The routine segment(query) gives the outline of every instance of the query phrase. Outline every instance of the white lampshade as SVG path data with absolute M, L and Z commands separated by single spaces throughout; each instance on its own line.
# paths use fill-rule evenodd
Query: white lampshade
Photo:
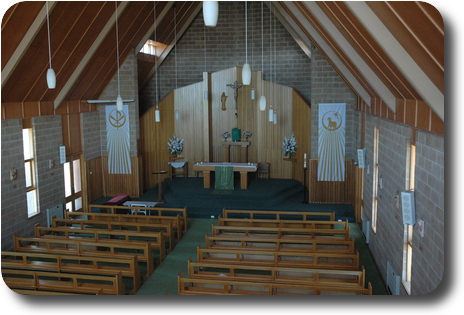
M 175 110 L 175 120 L 179 120 L 180 116 L 180 114 L 179 110 Z
M 205 26 L 210 27 L 215 27 L 217 23 L 218 17 L 218 1 L 203 1 L 203 14 Z
M 266 97 L 263 95 L 261 95 L 259 105 L 259 107 L 261 111 L 265 111 L 266 107 Z
M 56 86 L 56 76 L 54 70 L 51 68 L 49 68 L 47 72 L 47 84 L 49 89 L 54 89 Z
M 273 122 L 274 120 L 274 113 L 273 109 L 269 109 L 269 116 L 268 118 L 269 122 Z
M 251 91 L 251 99 L 254 100 L 255 100 L 256 96 L 256 92 L 254 88 L 252 88 Z
M 277 124 L 277 114 L 278 113 L 274 112 L 273 117 L 273 123 L 276 124 Z
M 156 109 L 155 112 L 155 122 L 160 122 L 160 113 L 159 109 Z
M 118 95 L 116 102 L 117 109 L 118 111 L 122 111 L 123 109 L 123 101 L 120 95 Z
M 245 63 L 242 70 L 242 84 L 245 85 L 250 85 L 251 83 L 251 68 L 249 64 L 247 63 Z

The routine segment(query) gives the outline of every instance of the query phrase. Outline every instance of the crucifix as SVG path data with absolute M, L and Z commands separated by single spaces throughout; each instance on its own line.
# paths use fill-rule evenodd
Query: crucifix
M 236 108 L 237 110 L 237 103 L 238 93 L 238 89 L 243 86 L 243 84 L 239 84 L 236 80 L 233 84 L 227 84 L 227 86 L 232 87 L 230 88 L 234 89 L 234 97 Z

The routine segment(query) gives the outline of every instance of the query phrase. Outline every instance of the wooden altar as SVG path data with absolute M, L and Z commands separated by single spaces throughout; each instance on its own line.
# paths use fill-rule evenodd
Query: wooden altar
M 225 142 L 221 142 L 224 147 L 224 162 L 230 162 L 230 146 L 240 146 L 241 148 L 241 157 L 239 162 L 246 163 L 248 162 L 248 146 L 252 143 L 249 141 L 234 141 L 236 142 L 231 141 L 227 141 Z

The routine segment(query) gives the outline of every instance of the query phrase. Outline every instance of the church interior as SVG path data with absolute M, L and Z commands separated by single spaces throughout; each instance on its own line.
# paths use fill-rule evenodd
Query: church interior
M 440 12 L 427 2 L 341 1 L 46 1 L 26 1 L 12 4 L 3 15 L 1 35 L 2 84 L 1 95 L 1 231 L 3 280 L 12 290 L 25 295 L 105 294 L 180 295 L 425 295 L 437 289 L 443 279 L 445 266 L 445 226 L 444 23 Z

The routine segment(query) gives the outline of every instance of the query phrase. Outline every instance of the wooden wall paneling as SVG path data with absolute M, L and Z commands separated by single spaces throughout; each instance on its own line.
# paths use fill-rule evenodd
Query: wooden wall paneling
M 211 146 L 212 135 L 211 131 L 212 129 L 211 110 L 211 106 L 212 86 L 211 75 L 207 72 L 203 72 L 203 88 L 207 90 L 207 98 L 203 97 L 202 110 L 203 118 L 202 116 L 203 122 L 203 157 L 201 161 L 210 162 L 212 155 L 212 144 Z M 198 161 L 192 161 L 193 163 Z
M 192 164 L 198 161 L 205 161 L 204 152 L 205 136 L 207 139 L 208 135 L 204 133 L 204 126 L 208 124 L 204 120 L 204 113 L 203 98 L 204 86 L 203 81 L 195 84 L 180 88 L 175 90 L 174 97 L 174 110 L 179 111 L 179 119 L 174 121 L 175 129 L 175 133 L 177 137 L 184 140 L 184 149 L 181 155 L 189 162 L 189 176 L 194 176 Z
M 152 188 L 160 181 L 164 181 L 168 175 L 154 175 L 153 172 L 160 171 L 168 171 L 168 162 L 170 158 L 169 150 L 167 148 L 167 143 L 174 133 L 174 91 L 172 91 L 160 101 L 158 105 L 160 112 L 160 122 L 155 123 L 155 107 L 152 108 L 143 115 L 140 120 L 140 129 L 143 157 L 143 177 L 144 189 Z
M 234 90 L 226 85 L 231 84 L 238 80 L 238 71 L 237 67 L 228 69 L 212 73 L 211 78 L 212 91 L 211 100 L 211 108 L 212 130 L 211 129 L 212 159 L 213 162 L 220 162 L 224 161 L 224 151 L 222 143 L 223 139 L 220 136 L 222 132 L 227 131 L 231 132 L 233 128 L 237 127 L 237 118 L 235 118 L 235 113 L 236 107 L 234 99 Z M 226 102 L 226 111 L 221 110 L 221 96 L 223 91 L 227 97 Z M 231 161 L 236 158 L 233 154 L 234 151 L 231 150 Z M 244 92 L 240 91 L 243 87 L 239 89 L 239 95 Z
M 311 107 L 296 90 L 293 90 L 293 94 L 292 98 L 293 104 L 293 108 L 292 118 L 294 129 L 295 137 L 297 141 L 298 147 L 296 154 L 297 161 L 294 166 L 293 174 L 293 178 L 303 183 L 304 177 L 304 173 L 303 169 L 304 163 L 304 153 L 307 153 L 307 167 L 309 167 L 309 160 L 311 149 L 311 145 Z M 309 177 L 307 173 L 306 185 L 309 185 Z
M 142 192 L 142 189 L 139 185 L 139 157 L 131 157 L 131 162 L 132 170 L 131 174 L 108 174 L 108 169 L 107 165 L 108 161 L 108 156 L 102 157 L 103 166 L 102 168 L 104 176 L 106 189 L 105 196 L 115 196 L 121 194 L 126 194 L 134 198 L 136 198 L 140 196 Z

